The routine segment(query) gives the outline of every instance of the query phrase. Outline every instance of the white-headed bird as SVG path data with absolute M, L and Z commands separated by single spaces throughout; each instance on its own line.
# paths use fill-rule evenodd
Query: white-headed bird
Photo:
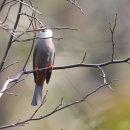
M 40 68 L 51 67 L 53 66 L 55 57 L 55 48 L 53 43 L 52 38 L 53 33 L 52 30 L 47 28 L 48 29 L 43 29 L 40 33 L 39 39 L 35 47 L 33 55 L 33 69 L 37 70 L 34 72 L 34 76 L 35 86 L 34 94 L 31 105 L 34 106 L 41 105 L 42 101 L 42 91 L 45 80 L 46 80 L 47 85 L 48 84 L 51 76 L 52 70 L 52 69 L 41 71 L 39 71 Z

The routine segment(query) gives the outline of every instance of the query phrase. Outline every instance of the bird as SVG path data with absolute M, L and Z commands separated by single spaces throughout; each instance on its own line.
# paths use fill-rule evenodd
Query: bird
M 33 98 L 31 104 L 33 106 L 40 106 L 42 103 L 42 92 L 45 80 L 47 84 L 49 83 L 51 76 L 54 63 L 55 57 L 55 48 L 54 44 L 52 40 L 53 33 L 51 29 L 47 28 L 46 29 L 42 29 L 39 33 L 39 38 L 36 45 L 35 46 L 33 54 L 33 69 L 35 70 L 34 72 L 34 76 L 35 88 Z M 50 67 L 52 68 L 47 70 L 41 71 L 40 70 L 41 68 L 45 68 L 46 67 Z

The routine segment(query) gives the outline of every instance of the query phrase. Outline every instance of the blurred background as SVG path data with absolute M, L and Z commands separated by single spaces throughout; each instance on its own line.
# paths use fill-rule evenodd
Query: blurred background
M 79 31 L 65 30 L 54 30 L 54 37 L 62 37 L 64 40 L 53 40 L 56 48 L 56 55 L 55 66 L 67 65 L 81 62 L 84 54 L 86 51 L 86 56 L 85 63 L 99 63 L 107 61 L 111 59 L 112 48 L 111 43 L 111 34 L 109 28 L 109 21 L 113 27 L 116 12 L 118 16 L 117 25 L 114 36 L 116 42 L 115 49 L 115 59 L 122 59 L 130 56 L 130 16 L 130 0 L 86 0 L 78 1 L 80 6 L 86 14 L 84 16 L 80 10 L 65 0 L 32 0 L 33 3 L 43 15 L 36 15 L 41 20 L 45 26 L 52 27 L 66 27 L 77 28 Z M 117 64 L 108 66 L 103 68 L 106 74 L 108 82 L 115 79 L 119 81 L 114 83 L 110 86 L 114 89 L 110 90 L 107 86 L 87 98 L 86 102 L 81 103 L 63 110 L 43 120 L 33 122 L 21 127 L 11 128 L 9 129 L 26 130 L 37 130 L 35 129 L 44 130 L 42 129 L 49 130 L 91 130 L 126 130 L 130 129 L 130 65 L 125 63 L 123 64 Z M 98 75 L 102 74 L 99 70 L 92 68 L 72 68 L 74 69 L 58 70 L 53 71 L 52 77 L 48 86 L 45 83 L 43 95 L 48 90 L 47 100 L 45 104 L 36 116 L 44 115 L 54 109 L 62 97 L 64 98 L 63 103 L 64 105 L 80 99 L 85 95 L 100 86 L 103 82 L 102 78 Z M 18 95 L 16 96 L 4 95 L 0 100 L 0 126 L 11 123 L 26 119 L 34 112 L 36 108 L 31 106 L 31 102 L 34 89 L 33 75 L 31 74 L 26 77 L 26 79 L 18 84 L 9 91 Z M 17 61 L 21 62 L 3 71 L 0 76 L 0 86 L 2 86 L 8 76 L 11 78 L 18 74 L 24 64 L 30 50 L 32 41 L 20 43 L 16 42 L 12 46 L 10 50 L 6 61 L 5 66 L 13 62 Z M 0 59 L 2 58 L 9 39 L 10 34 L 0 28 Z M 7 23 L 12 27 L 16 18 L 16 13 L 18 10 L 18 3 L 11 10 Z M 19 23 L 19 28 L 23 28 L 28 26 L 28 18 L 22 16 Z M 7 12 L 8 6 L 5 7 L 0 14 L 0 21 L 3 20 Z M 32 69 L 32 55 L 27 65 L 27 69 Z M 26 13 L 31 13 L 31 11 L 23 6 L 22 11 Z

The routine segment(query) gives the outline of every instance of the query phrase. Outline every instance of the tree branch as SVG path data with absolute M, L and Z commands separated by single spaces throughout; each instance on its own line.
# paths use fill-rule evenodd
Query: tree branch
M 5 23 L 9 15 L 10 11 L 13 6 L 17 4 L 17 2 L 13 3 L 12 5 L 10 5 L 6 15 L 4 20 L 3 20 L 2 24 Z
M 3 0 L 3 1 L 0 7 L 0 12 L 1 12 L 3 8 L 6 1 L 7 0 Z
M 68 2 L 76 7 L 80 10 L 83 15 L 85 14 L 83 10 L 80 6 L 78 2 L 76 1 L 78 0 L 67 0 Z
M 113 28 L 111 27 L 111 23 L 108 24 L 110 25 L 109 28 L 111 32 L 111 36 L 112 48 L 112 60 L 111 58 L 112 62 L 114 59 L 115 51 L 115 47 L 114 34 L 116 28 L 117 22 L 117 13 L 116 15 Z
M 83 102 L 87 100 L 86 99 L 95 93 L 99 91 L 99 90 L 107 85 L 112 83 L 113 82 L 115 81 L 111 81 L 110 83 L 106 84 L 104 84 L 100 86 L 91 92 L 87 94 L 79 100 L 73 102 L 63 106 L 62 107 L 63 103 L 63 98 L 61 98 L 60 102 L 52 111 L 47 114 L 43 115 L 39 117 L 34 117 L 38 111 L 41 107 L 42 105 L 37 108 L 32 115 L 33 116 L 29 116 L 31 117 L 27 119 L 26 120 L 17 122 L 12 124 L 1 126 L 0 129 L 4 129 L 18 126 L 23 126 L 28 123 L 34 121 L 41 120 L 50 116 L 58 112 L 67 108 Z M 46 94 L 43 100 L 44 101 L 45 101 L 46 95 L 48 94 Z
M 13 35 L 11 35 L 6 49 L 3 57 L 0 65 L 0 72 L 2 69 L 4 64 L 10 48 L 11 47 L 11 43 L 13 38 Z M 20 17 L 20 16 L 19 12 L 20 13 L 22 9 L 22 3 L 20 3 L 18 12 L 15 24 L 14 25 L 13 31 L 14 30 L 16 30 Z M 20 0 L 22 1 L 24 0 Z
M 4 67 L 0 72 L 0 73 L 6 69 L 20 62 L 17 61 L 15 62 L 10 64 Z
M 100 66 L 100 68 L 103 67 L 114 64 L 124 63 L 128 63 L 128 62 L 130 59 L 130 57 L 127 58 L 122 60 L 117 60 L 109 61 L 97 64 L 90 64 L 80 63 L 68 65 L 58 66 L 54 66 L 53 69 L 54 70 L 68 69 L 72 68 L 83 67 L 89 67 L 99 69 Z M 26 74 L 34 73 L 36 70 L 25 70 L 21 71 L 17 76 L 14 76 L 16 77 L 12 79 L 8 79 L 7 82 L 6 80 L 3 86 L 1 91 L 0 92 L 0 93 L 4 93 L 5 90 L 6 92 L 5 86 L 7 89 L 8 85 L 12 82 L 16 82 L 19 81 L 22 76 Z M 50 67 L 45 67 L 47 68 L 42 68 L 38 70 L 43 71 L 48 70 L 53 68 Z M 108 83 L 106 82 L 105 82 L 106 84 Z M 2 97 L 1 95 L 0 99 Z M 4 92 L 3 90 L 4 87 Z
M 41 14 L 41 12 L 40 12 L 30 5 L 24 2 L 22 1 L 24 0 L 14 0 L 20 2 L 20 4 L 22 4 L 28 7 L 34 11 L 39 14 Z

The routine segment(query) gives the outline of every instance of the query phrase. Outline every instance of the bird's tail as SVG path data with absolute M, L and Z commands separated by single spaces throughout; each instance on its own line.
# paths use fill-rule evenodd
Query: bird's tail
M 35 85 L 35 89 L 32 101 L 31 105 L 34 106 L 40 106 L 42 102 L 42 92 L 43 86 Z

